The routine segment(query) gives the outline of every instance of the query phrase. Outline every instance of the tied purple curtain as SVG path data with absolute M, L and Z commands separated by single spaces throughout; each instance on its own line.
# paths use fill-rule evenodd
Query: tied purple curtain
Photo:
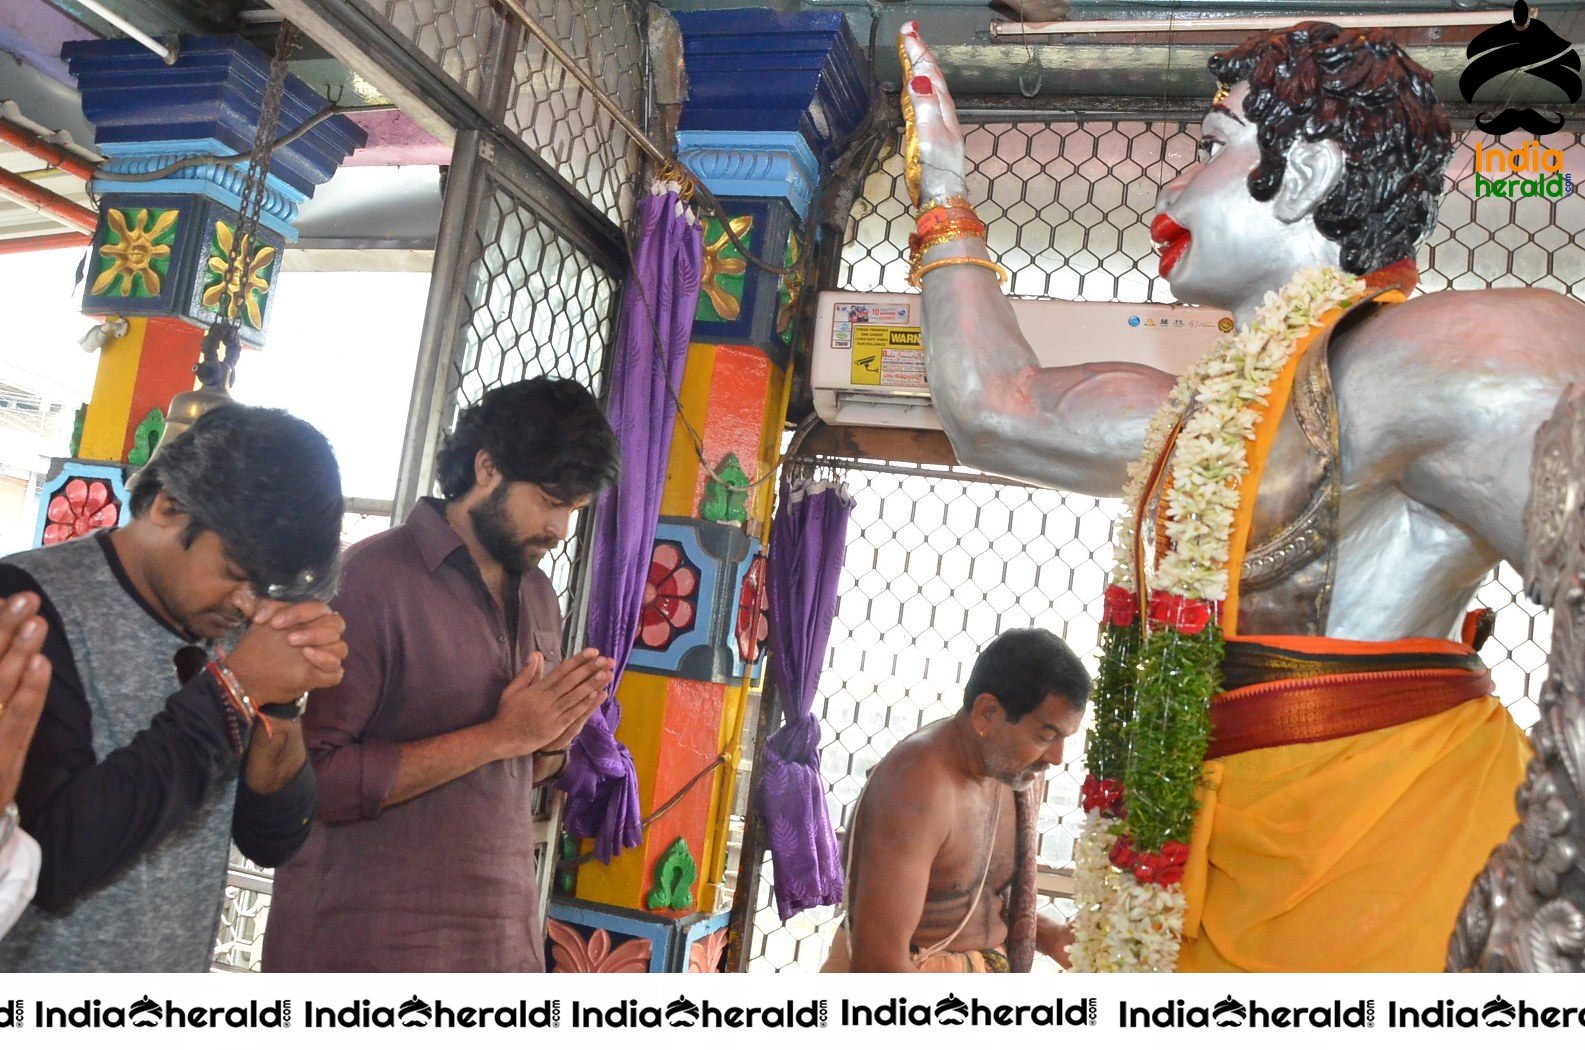
M 760 811 L 770 846 L 778 911 L 783 921 L 805 908 L 842 902 L 844 887 L 841 858 L 830 821 L 819 764 L 820 723 L 812 708 L 836 609 L 851 503 L 841 486 L 826 483 L 784 482 L 769 541 L 768 570 L 769 638 L 785 724 L 767 739 L 762 755 Z
M 676 409 L 671 392 L 680 387 L 700 286 L 702 255 L 700 226 L 670 184 L 656 183 L 641 205 L 633 268 L 625 288 L 607 410 L 622 453 L 622 475 L 614 490 L 602 496 L 597 507 L 588 610 L 588 645 L 615 659 L 618 682 L 636 637 L 670 449 Z M 614 738 L 622 714 L 613 680 L 610 694 L 570 747 L 567 769 L 559 783 L 567 795 L 562 824 L 573 836 L 594 839 L 596 856 L 603 862 L 643 841 L 635 768 L 629 750 Z

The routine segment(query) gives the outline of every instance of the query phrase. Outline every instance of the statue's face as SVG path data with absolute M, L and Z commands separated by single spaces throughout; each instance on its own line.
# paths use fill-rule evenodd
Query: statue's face
M 1242 114 L 1248 83 L 1240 83 L 1208 113 L 1202 124 L 1202 134 L 1197 161 L 1161 190 L 1151 231 L 1160 256 L 1160 271 L 1179 300 L 1232 310 L 1269 290 L 1280 288 L 1297 269 L 1314 263 L 1316 234 L 1308 214 L 1288 223 L 1277 218 L 1272 202 L 1258 202 L 1248 193 L 1248 178 L 1260 162 L 1256 125 Z

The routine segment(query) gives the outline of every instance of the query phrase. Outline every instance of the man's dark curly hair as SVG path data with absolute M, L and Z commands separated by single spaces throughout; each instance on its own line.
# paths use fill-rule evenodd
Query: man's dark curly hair
M 1042 628 L 1018 628 L 1003 632 L 983 649 L 974 663 L 964 694 L 964 708 L 971 708 L 977 697 L 985 693 L 996 697 L 1011 721 L 1016 722 L 1041 706 L 1049 695 L 1060 695 L 1072 710 L 1083 711 L 1092 687 L 1091 678 L 1080 660 L 1059 637 Z
M 1341 267 L 1354 274 L 1364 274 L 1413 255 L 1417 243 L 1432 231 L 1443 186 L 1443 171 L 1452 151 L 1450 123 L 1434 92 L 1430 73 L 1410 58 L 1385 31 L 1348 29 L 1322 22 L 1304 22 L 1287 29 L 1254 36 L 1237 47 L 1210 57 L 1208 66 L 1220 84 L 1229 87 L 1246 80 L 1250 86 L 1243 111 L 1256 125 L 1262 160 L 1247 182 L 1254 199 L 1267 202 L 1276 195 L 1285 173 L 1287 151 L 1297 141 L 1337 140 L 1347 162 L 1341 179 L 1313 215 L 1318 231 L 1341 246 Z
M 556 499 L 571 501 L 594 495 L 617 480 L 620 462 L 613 430 L 592 394 L 574 380 L 539 377 L 488 390 L 479 401 L 464 411 L 437 456 L 437 476 L 444 497 L 451 501 L 468 493 L 475 485 L 475 459 L 481 449 L 487 451 L 505 480 L 535 483 Z
M 141 517 L 163 491 L 190 517 L 181 541 L 188 546 L 205 530 L 216 532 L 224 548 L 260 594 L 288 600 L 328 596 L 335 588 L 344 506 L 339 468 L 329 442 L 311 425 L 280 410 L 234 404 L 213 408 L 168 442 L 133 479 L 128 502 L 132 518 Z

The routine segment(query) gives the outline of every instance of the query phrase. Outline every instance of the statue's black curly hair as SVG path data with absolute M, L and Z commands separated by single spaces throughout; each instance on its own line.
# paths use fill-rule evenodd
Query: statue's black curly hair
M 1326 22 L 1303 22 L 1287 29 L 1260 34 L 1209 59 L 1209 68 L 1222 86 L 1250 83 L 1243 113 L 1256 124 L 1262 160 L 1247 182 L 1255 200 L 1270 201 L 1283 180 L 1288 150 L 1297 141 L 1337 140 L 1346 160 L 1342 178 L 1313 215 L 1318 231 L 1341 246 L 1341 266 L 1359 275 L 1413 255 L 1416 245 L 1433 229 L 1443 185 L 1443 172 L 1452 151 L 1450 122 L 1434 91 L 1430 73 L 1414 61 L 1382 30 L 1344 29 Z

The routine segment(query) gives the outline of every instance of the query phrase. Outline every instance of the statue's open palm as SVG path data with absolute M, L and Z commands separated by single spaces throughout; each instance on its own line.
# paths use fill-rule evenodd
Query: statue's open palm
M 910 190 L 916 202 L 963 193 L 965 188 L 964 139 L 958 123 L 954 104 L 935 56 L 919 36 L 917 22 L 908 22 L 900 30 L 900 46 L 903 62 L 903 109 L 908 126 L 905 130 L 904 154 Z

